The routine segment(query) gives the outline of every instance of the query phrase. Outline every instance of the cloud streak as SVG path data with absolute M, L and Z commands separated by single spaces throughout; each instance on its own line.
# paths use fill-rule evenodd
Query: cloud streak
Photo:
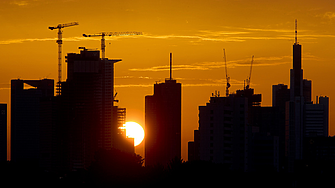
M 180 65 L 175 65 L 173 66 L 173 70 L 210 70 L 220 68 L 224 68 L 226 63 L 222 62 L 201 62 L 203 63 L 199 63 Z M 290 63 L 292 57 L 288 56 L 282 56 L 280 57 L 262 57 L 254 58 L 253 66 L 275 66 L 277 65 Z M 164 65 L 162 66 L 157 66 L 146 68 L 138 68 L 128 69 L 131 71 L 154 72 L 165 71 L 168 71 L 170 67 L 168 65 Z M 244 58 L 246 59 L 241 59 L 237 60 L 227 61 L 227 66 L 228 68 L 232 68 L 244 66 L 250 66 L 251 60 L 251 58 L 248 59 Z
M 148 33 L 143 32 L 143 35 L 136 35 L 117 37 L 108 37 L 108 40 L 118 40 L 124 38 L 130 38 L 153 39 L 164 39 L 168 40 L 175 39 L 185 39 L 192 43 L 197 42 L 243 42 L 249 40 L 293 40 L 293 30 L 277 29 L 258 28 L 232 27 L 223 27 L 223 30 L 201 30 L 195 31 L 189 35 L 185 35 L 171 34 L 164 35 Z M 11 44 L 27 42 L 57 41 L 57 38 L 27 38 L 25 39 L 16 39 L 6 40 L 0 41 L 0 44 Z M 307 31 L 299 30 L 299 38 L 308 39 L 313 40 L 319 38 L 334 38 L 335 35 L 309 34 L 300 34 Z M 77 37 L 71 37 L 63 38 L 64 41 L 79 41 L 96 40 L 100 40 L 100 37 L 87 37 L 79 36 Z M 325 14 L 325 17 L 331 18 L 335 18 L 335 13 L 330 12 Z M 23 2 L 22 6 L 25 4 Z
M 177 78 L 175 79 L 181 82 L 182 82 L 182 86 L 185 87 L 225 87 L 226 85 L 226 79 L 207 79 L 187 78 Z M 130 84 L 115 84 L 115 88 L 122 88 L 141 87 L 153 87 L 153 84 L 156 83 L 163 83 L 160 81 L 154 81 L 151 83 L 145 84 L 141 83 L 137 84 L 132 83 Z M 231 84 L 236 85 L 243 85 L 244 83 L 244 81 L 237 80 L 235 79 L 231 79 L 230 82 Z

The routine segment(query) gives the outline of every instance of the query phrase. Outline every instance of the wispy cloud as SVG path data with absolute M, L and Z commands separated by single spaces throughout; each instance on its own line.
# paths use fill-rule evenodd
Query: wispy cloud
M 219 87 L 225 87 L 226 85 L 226 79 L 208 79 L 190 78 L 174 78 L 180 82 L 182 82 L 182 86 L 185 87 L 214 87 L 212 86 Z M 117 88 L 121 88 L 140 87 L 153 87 L 153 83 L 160 83 L 163 81 L 156 81 L 146 84 L 141 83 L 137 84 L 132 83 L 130 84 L 115 84 L 116 89 Z M 244 83 L 245 82 L 241 80 L 231 79 L 230 82 L 231 84 L 236 85 L 243 85 Z
M 24 39 L 16 39 L 4 40 L 0 41 L 0 44 L 12 44 L 28 42 L 39 42 L 50 41 L 54 41 L 59 40 L 56 38 L 28 38 Z M 61 40 L 66 41 L 75 41 L 92 40 L 100 40 L 99 38 L 81 37 L 67 37 L 69 38 L 64 38 Z
M 7 90 L 11 89 L 11 88 L 10 84 L 6 83 L 0 83 L 0 90 Z
M 59 39 L 57 38 L 23 38 L 19 39 L 14 39 L 4 40 L 0 41 L 0 44 L 12 44 L 28 42 L 36 42 L 51 41 L 55 41 Z M 99 41 L 102 39 L 99 37 L 86 37 L 80 36 L 78 37 L 66 37 L 61 39 L 64 41 L 75 41 L 73 42 L 80 41 Z M 111 37 L 107 39 L 110 40 L 117 40 L 121 38 L 121 37 Z M 122 36 L 123 39 L 124 38 L 136 37 L 135 35 L 133 36 Z
M 20 6 L 24 6 L 28 5 L 28 1 L 13 1 L 11 2 L 10 3 L 10 4 Z
M 327 12 L 325 13 L 324 13 L 323 17 L 329 19 L 334 19 L 335 17 L 335 12 Z
M 118 37 L 108 37 L 108 40 L 119 40 L 125 38 L 157 39 L 164 39 L 168 40 L 177 39 L 184 39 L 189 42 L 193 43 L 206 42 L 242 42 L 250 40 L 293 40 L 292 33 L 294 32 L 291 30 L 279 29 L 257 28 L 233 27 L 223 27 L 223 29 L 214 31 L 215 30 L 201 30 L 192 32 L 188 35 L 168 34 L 164 35 L 161 34 L 143 33 L 143 35 L 134 35 Z M 21 39 L 14 39 L 4 40 L 0 41 L 0 45 L 3 44 L 11 44 L 28 42 L 54 41 L 58 38 L 25 38 Z M 308 32 L 303 30 L 299 30 L 299 38 L 301 38 L 313 40 L 319 38 L 334 38 L 335 35 L 325 34 L 303 34 Z M 87 37 L 79 36 L 77 37 L 67 37 L 62 39 L 65 41 L 79 41 L 96 40 L 100 40 L 100 37 Z M 335 18 L 335 12 L 329 12 L 324 15 L 330 18 Z
M 175 65 L 173 66 L 173 70 L 210 70 L 225 67 L 225 63 L 220 61 L 218 62 L 205 62 L 190 64 L 179 65 Z M 254 58 L 253 65 L 254 66 L 274 66 L 282 64 L 290 63 L 291 57 L 289 56 L 283 56 L 279 57 L 262 57 Z M 232 68 L 244 66 L 250 66 L 251 62 L 251 58 L 245 58 L 243 59 L 234 60 L 230 61 L 227 61 L 227 66 L 228 68 Z M 164 65 L 162 66 L 157 66 L 145 68 L 138 68 L 128 69 L 131 71 L 155 72 L 162 71 L 168 71 L 170 67 L 168 65 Z

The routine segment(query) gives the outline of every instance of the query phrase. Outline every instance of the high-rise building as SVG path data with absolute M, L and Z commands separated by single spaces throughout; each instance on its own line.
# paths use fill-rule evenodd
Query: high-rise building
M 145 165 L 150 166 L 158 164 L 165 165 L 175 158 L 181 158 L 181 83 L 177 83 L 176 80 L 173 80 L 170 71 L 170 79 L 166 79 L 164 83 L 158 83 L 154 84 L 154 94 L 149 96 L 145 96 L 145 131 L 146 135 L 145 142 Z
M 7 104 L 0 104 L 0 161 L 7 161 Z
M 113 121 L 114 84 L 114 63 L 122 60 L 99 59 L 99 51 L 93 51 L 82 48 L 79 54 L 73 53 L 67 54 L 66 59 L 68 69 L 66 82 L 61 82 L 60 109 L 60 115 L 62 118 L 59 124 L 62 125 L 62 132 L 64 132 L 64 146 L 66 166 L 70 170 L 87 168 L 91 163 L 94 157 L 95 152 L 99 149 L 104 149 L 109 150 L 114 146 L 113 139 L 117 133 L 117 128 L 112 126 L 117 126 Z
M 325 96 L 322 96 L 317 99 L 316 104 L 309 103 L 305 104 L 304 119 L 304 137 L 328 137 L 328 132 L 329 126 L 328 128 L 329 102 L 329 98 Z
M 37 80 L 24 80 L 19 79 L 15 80 L 11 80 L 11 160 L 21 162 L 35 162 L 41 164 L 43 167 L 45 161 L 49 160 L 49 157 L 52 157 L 54 151 L 49 144 L 54 141 L 51 133 L 54 131 L 54 124 L 52 120 L 52 116 L 46 116 L 46 114 L 51 114 L 53 110 L 51 103 L 54 92 L 54 80 L 49 79 Z M 43 138 L 49 138 L 47 140 Z
M 221 97 L 215 96 L 210 98 L 210 101 L 204 106 L 199 106 L 199 133 L 200 145 L 199 152 L 200 160 L 210 161 L 227 165 L 230 169 L 243 171 L 246 166 L 246 160 L 245 151 L 247 150 L 246 145 L 246 140 L 248 133 L 247 124 L 248 126 L 248 100 L 244 97 L 236 97 L 232 96 L 226 97 Z
M 290 90 L 289 90 L 287 85 L 281 84 L 277 84 L 279 85 L 273 85 L 272 88 L 272 106 L 274 107 L 278 107 L 285 108 L 285 103 L 290 100 Z
M 303 124 L 304 100 L 303 91 L 303 71 L 301 67 L 301 45 L 296 40 L 293 46 L 293 69 L 290 70 L 290 102 L 286 114 L 290 117 L 287 117 L 288 121 L 288 138 L 287 142 L 288 152 L 288 165 L 289 171 L 294 171 L 294 164 L 296 160 L 301 160 L 303 156 L 303 128 L 304 130 Z
M 301 161 L 307 157 L 304 154 L 304 139 L 312 137 L 328 137 L 328 131 L 329 101 L 328 97 L 322 97 L 316 101 L 314 105 L 312 101 L 312 80 L 303 79 L 303 72 L 301 64 L 301 45 L 297 41 L 297 29 L 296 34 L 295 42 L 293 46 L 293 69 L 290 70 L 290 102 L 286 106 L 286 115 L 285 120 L 287 129 L 286 134 L 286 146 L 288 166 L 288 171 L 293 172 L 296 166 L 296 161 Z
M 261 98 L 261 94 L 255 94 L 253 89 L 250 88 L 242 90 L 237 90 L 235 94 L 231 94 L 227 97 L 221 97 L 217 95 L 212 96 L 206 106 L 199 106 L 199 130 L 194 131 L 194 142 L 189 142 L 189 160 L 199 160 L 210 161 L 214 163 L 224 164 L 228 168 L 235 171 L 255 171 L 264 169 L 279 170 L 279 137 L 271 133 L 276 131 L 273 122 L 275 123 L 273 110 L 271 107 L 263 108 L 260 106 Z

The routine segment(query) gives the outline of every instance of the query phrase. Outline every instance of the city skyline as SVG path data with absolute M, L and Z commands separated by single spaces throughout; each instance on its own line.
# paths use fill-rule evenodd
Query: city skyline
M 0 82 L 0 102 L 9 104 L 9 80 L 19 78 L 26 79 L 57 78 L 57 31 L 49 31 L 48 27 L 63 23 L 78 21 L 79 25 L 72 28 L 65 28 L 63 34 L 63 67 L 65 67 L 64 57 L 66 53 L 76 52 L 80 46 L 96 49 L 100 49 L 100 38 L 83 38 L 82 33 L 98 33 L 104 31 L 143 31 L 143 36 L 118 36 L 106 38 L 106 58 L 122 58 L 122 64 L 115 65 L 115 84 L 118 94 L 119 106 L 127 108 L 127 121 L 135 121 L 144 126 L 144 96 L 152 93 L 154 83 L 164 80 L 169 75 L 168 64 L 170 51 L 174 54 L 174 78 L 183 84 L 182 107 L 182 158 L 187 160 L 187 142 L 193 139 L 193 132 L 198 126 L 198 107 L 205 104 L 209 96 L 217 90 L 223 95 L 225 88 L 224 62 L 222 48 L 226 49 L 228 73 L 231 78 L 231 92 L 243 88 L 244 81 L 249 73 L 251 56 L 255 55 L 251 83 L 256 93 L 262 93 L 262 106 L 271 106 L 271 86 L 280 83 L 289 85 L 289 70 L 292 66 L 292 44 L 294 40 L 294 20 L 298 18 L 298 41 L 302 46 L 302 64 L 305 79 L 313 80 L 312 87 L 312 102 L 318 96 L 327 96 L 331 99 L 335 93 L 330 86 L 332 75 L 334 56 L 331 51 L 335 48 L 333 31 L 335 15 L 333 11 L 335 4 L 329 1 L 297 1 L 269 2 L 260 0 L 252 3 L 247 1 L 218 1 L 196 2 L 182 1 L 166 3 L 153 1 L 135 2 L 121 2 L 115 3 L 104 1 L 94 4 L 73 0 L 60 3 L 49 1 L 11 1 L 1 2 L 0 18 L 3 22 L 3 33 L 0 37 L 0 45 L 2 64 Z M 332 127 L 332 100 L 330 100 L 330 135 L 334 135 L 335 131 Z M 67 70 L 64 69 L 63 79 Z M 100 4 L 105 4 L 103 9 Z

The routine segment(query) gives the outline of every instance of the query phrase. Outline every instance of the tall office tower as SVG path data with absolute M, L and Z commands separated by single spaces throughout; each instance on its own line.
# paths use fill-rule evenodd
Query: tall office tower
M 45 114 L 50 114 L 53 110 L 52 102 L 51 102 L 54 95 L 54 80 L 49 79 L 37 80 L 11 80 L 11 160 L 21 162 L 33 162 L 45 164 L 53 155 L 55 148 L 51 147 L 55 144 L 53 134 L 48 134 L 53 132 L 55 127 L 52 120 L 52 116 L 45 117 Z
M 310 104 L 305 104 L 304 119 L 304 137 L 328 137 L 328 128 L 329 108 L 329 98 L 325 96 L 325 97 L 322 96 L 317 99 L 318 100 L 316 104 L 308 103 Z
M 308 103 L 312 102 L 312 82 L 311 80 L 303 79 L 303 85 L 302 87 L 303 91 L 304 103 Z
M 204 106 L 199 106 L 199 135 L 200 145 L 199 152 L 200 160 L 210 161 L 227 165 L 230 169 L 242 171 L 246 168 L 246 160 L 245 151 L 247 150 L 246 145 L 246 140 L 248 133 L 247 129 L 248 119 L 248 100 L 244 97 L 235 97 L 231 95 L 228 97 L 219 97 L 217 96 L 211 97 L 209 102 Z
M 7 104 L 0 104 L 0 162 L 5 161 L 7 161 Z
M 290 100 L 290 90 L 289 90 L 287 85 L 281 84 L 277 84 L 279 85 L 273 85 L 272 88 L 272 106 L 275 107 L 280 107 L 285 108 L 285 103 Z
M 273 162 L 278 160 L 278 147 L 273 147 L 278 145 L 278 137 L 267 135 L 266 126 L 262 127 L 262 120 L 269 122 L 264 123 L 272 124 L 263 117 L 268 115 L 262 115 L 260 104 L 261 98 L 261 94 L 254 94 L 254 89 L 247 89 L 236 91 L 236 94 L 232 94 L 227 97 L 221 97 L 217 95 L 212 96 L 209 102 L 204 106 L 199 106 L 199 130 L 194 132 L 194 143 L 189 141 L 189 151 L 194 156 L 193 161 L 198 159 L 215 163 L 225 164 L 230 170 L 243 171 L 251 171 L 259 168 L 262 166 L 279 166 Z M 267 108 L 263 111 L 269 111 Z M 199 146 L 195 145 L 199 142 Z M 264 148 L 267 148 L 265 152 Z
M 154 94 L 150 96 L 145 96 L 145 131 L 146 135 L 145 142 L 145 166 L 151 166 L 157 164 L 167 165 L 174 158 L 181 158 L 181 84 L 172 79 L 171 72 L 171 53 L 170 55 L 170 78 L 165 80 L 165 83 L 156 83 L 154 86 Z
M 290 105 L 290 90 L 287 85 L 281 84 L 277 84 L 279 85 L 273 85 L 272 88 L 272 99 L 273 117 L 274 115 L 273 120 L 274 120 L 271 126 L 271 127 L 275 127 L 276 132 L 276 136 L 277 134 L 279 138 L 279 164 L 281 168 L 287 166 L 285 158 L 287 153 L 287 149 L 284 144 L 288 142 L 288 139 L 284 136 L 286 136 L 286 131 L 288 131 L 288 125 L 286 125 L 286 120 L 285 122 L 286 114 L 286 105 Z
M 304 103 L 303 90 L 303 71 L 301 68 L 301 45 L 297 41 L 297 27 L 295 33 L 295 42 L 293 46 L 293 69 L 290 70 L 290 100 L 288 111 L 287 115 L 290 116 L 286 119 L 288 119 L 288 141 L 287 145 L 288 149 L 288 165 L 289 171 L 293 171 L 294 169 L 296 159 L 297 160 L 301 160 L 303 157 L 303 129 L 304 131 L 303 122 Z
M 93 51 L 82 48 L 79 54 L 73 53 L 67 54 L 66 59 L 68 69 L 66 82 L 61 82 L 61 112 L 60 116 L 64 117 L 59 124 L 63 126 L 63 132 L 65 132 L 64 144 L 66 153 L 65 157 L 66 165 L 70 170 L 77 169 L 82 169 L 88 167 L 91 163 L 94 157 L 94 153 L 100 148 L 108 150 L 115 144 L 112 138 L 116 134 L 113 122 L 114 80 L 114 63 L 121 61 L 119 60 L 99 59 L 99 51 Z

